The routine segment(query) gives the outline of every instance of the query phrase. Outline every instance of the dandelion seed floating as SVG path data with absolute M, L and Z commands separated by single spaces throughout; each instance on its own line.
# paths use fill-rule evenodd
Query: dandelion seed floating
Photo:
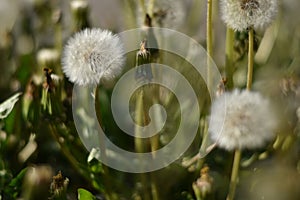
M 248 148 L 248 149 L 262 147 L 265 143 L 265 142 L 273 138 L 276 125 L 276 119 L 271 109 L 269 101 L 261 96 L 260 93 L 246 90 L 243 91 L 235 90 L 232 92 L 226 92 L 217 99 L 212 105 L 210 135 L 212 140 L 217 143 L 218 146 L 227 150 L 241 149 Z M 225 107 L 225 113 L 222 113 Z
M 109 80 L 114 78 L 120 74 L 123 68 L 124 63 L 125 59 L 123 46 L 118 36 L 114 35 L 109 31 L 96 28 L 91 29 L 86 29 L 77 33 L 72 37 L 68 41 L 63 51 L 62 62 L 62 68 L 64 73 L 68 78 L 72 82 L 81 85 L 95 85 L 99 83 L 100 79 L 104 79 Z
M 273 20 L 277 12 L 277 0 L 221 0 L 220 3 L 222 14 L 222 18 L 226 25 L 235 30 L 239 31 L 243 31 L 250 27 L 254 27 L 255 29 L 264 28 L 270 24 Z

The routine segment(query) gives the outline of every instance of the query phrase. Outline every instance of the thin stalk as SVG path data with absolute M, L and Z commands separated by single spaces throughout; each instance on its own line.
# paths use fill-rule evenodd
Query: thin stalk
M 146 10 L 145 1 L 143 0 L 139 0 L 140 7 L 142 8 L 143 16 L 145 16 L 147 12 Z
M 151 189 L 152 199 L 155 200 L 159 200 L 159 195 L 158 191 L 157 180 L 155 172 L 151 172 L 150 174 L 151 180 Z M 150 143 L 152 155 L 153 158 L 155 158 L 156 154 L 156 150 L 160 149 L 159 148 L 159 135 L 157 134 L 150 138 Z M 155 112 L 156 115 L 159 119 L 159 113 Z
M 79 167 L 79 163 L 78 162 L 72 154 L 68 149 L 66 145 L 60 139 L 60 137 L 56 128 L 56 126 L 51 123 L 49 123 L 49 127 L 50 133 L 51 135 L 54 139 L 59 145 L 62 152 L 67 159 L 75 170 L 80 174 L 87 180 L 90 181 L 90 177 Z
M 152 171 L 150 175 L 151 177 L 151 186 L 152 200 L 159 200 L 158 187 L 156 183 L 156 177 Z
M 234 63 L 233 59 L 234 45 L 234 32 L 232 28 L 227 27 L 226 36 L 226 47 L 225 52 L 226 56 L 225 61 L 225 70 L 227 82 L 227 87 L 228 89 L 232 89 L 233 87 L 233 81 Z
M 57 23 L 56 25 L 55 23 L 55 46 L 56 48 L 59 52 L 60 54 L 62 51 L 62 45 L 63 47 L 62 40 L 63 42 L 62 35 L 62 27 L 61 23 Z
M 208 56 L 207 61 L 207 87 L 210 92 L 212 88 L 212 83 L 211 66 L 211 60 L 213 52 L 212 37 L 212 0 L 207 0 L 207 28 L 206 38 L 207 44 L 207 52 Z
M 126 15 L 124 15 L 124 22 L 127 29 L 135 28 L 137 24 L 136 20 L 137 20 L 135 15 L 136 7 L 136 6 L 140 6 L 136 4 L 136 0 L 125 0 L 127 1 L 122 1 L 124 10 L 124 13 L 126 13 Z M 142 12 L 144 12 L 143 9 Z
M 151 93 L 148 95 L 152 95 L 152 100 L 151 98 L 152 104 L 160 104 L 159 100 L 159 96 L 160 86 L 158 85 L 152 85 L 150 89 Z M 159 148 L 159 134 L 157 134 L 153 136 L 149 138 L 151 139 L 150 140 L 151 150 L 153 158 L 155 158 L 156 154 L 156 152 Z M 155 109 L 154 112 L 155 119 L 154 119 L 152 123 L 155 123 L 157 128 L 158 125 L 157 124 L 163 120 L 162 117 L 161 113 L 159 109 Z M 149 123 L 150 121 L 150 119 L 146 122 Z M 154 69 L 152 66 L 152 71 L 154 71 Z M 154 76 L 157 74 L 153 73 Z M 147 114 L 148 119 L 149 118 L 148 116 Z
M 105 188 L 106 191 L 105 192 L 106 199 L 111 200 L 116 200 L 115 194 L 113 193 L 112 186 L 109 174 L 109 170 L 107 166 L 106 165 L 102 165 L 103 175 L 103 181 L 106 187 Z M 102 123 L 101 109 L 99 97 L 99 90 L 97 87 L 94 92 L 95 94 L 95 104 L 97 119 L 99 120 L 99 124 L 102 125 L 103 121 Z M 100 136 L 100 148 L 103 161 L 107 159 L 106 150 L 106 146 L 104 142 L 105 140 L 101 133 Z
M 227 196 L 226 200 L 233 200 L 234 198 L 237 182 L 238 173 L 239 169 L 239 166 L 241 158 L 241 151 L 242 150 L 238 149 L 236 150 L 235 151 L 233 165 L 232 169 L 231 180 L 228 196 Z M 254 54 L 253 50 L 254 36 L 253 28 L 251 26 L 249 29 L 249 38 L 248 60 L 248 64 L 247 83 L 247 90 L 251 90 L 252 85 L 253 71 L 253 66 Z
M 236 188 L 238 176 L 239 167 L 241 158 L 241 151 L 240 149 L 236 149 L 234 155 L 234 159 L 232 169 L 230 185 L 228 195 L 226 199 L 227 200 L 233 200 L 235 195 Z
M 149 14 L 152 19 L 153 17 L 154 7 L 155 1 L 156 0 L 150 0 L 148 10 L 148 14 Z
M 140 126 L 142 125 L 144 121 L 143 118 L 144 118 L 143 105 L 144 91 L 141 89 L 138 93 L 137 95 L 135 113 L 135 120 L 136 124 Z M 143 134 L 137 130 L 139 129 L 137 127 L 135 130 L 135 149 L 137 153 L 143 153 L 145 150 L 144 145 L 145 147 L 145 145 L 142 138 L 139 137 Z
M 148 106 L 149 103 L 146 99 L 148 96 L 153 95 L 153 98 L 151 99 L 154 103 L 155 102 L 157 101 L 155 99 L 157 94 L 156 91 L 157 87 L 155 85 L 154 88 L 150 86 L 146 86 L 151 92 L 150 94 L 145 92 L 146 91 L 142 91 L 142 97 L 141 101 L 138 106 L 142 109 L 141 114 L 142 118 L 141 121 L 137 120 L 137 123 L 147 124 L 151 123 L 148 113 L 147 114 Z M 151 172 L 150 175 L 150 179 L 151 180 L 147 179 L 146 174 L 143 174 L 144 177 L 142 177 L 146 184 L 150 182 L 152 200 L 159 200 L 159 197 L 157 184 L 157 180 L 154 172 Z M 159 147 L 159 137 L 160 136 L 156 135 L 150 138 L 150 146 L 153 158 L 154 156 L 155 158 L 155 152 Z M 141 141 L 141 143 L 139 143 L 143 145 L 143 148 L 145 145 L 143 141 Z M 156 121 L 152 122 L 152 123 L 156 123 L 154 122 Z M 141 140 L 144 140 L 142 139 L 138 138 Z
M 97 87 L 96 87 L 94 91 L 95 103 L 96 114 L 99 125 L 102 127 L 103 123 L 102 120 L 101 109 L 99 95 L 99 91 Z M 100 147 L 101 153 L 103 157 L 104 160 L 108 159 L 107 158 L 106 151 L 106 147 L 104 141 L 103 135 L 101 133 L 99 137 L 100 141 L 98 142 L 100 143 Z M 102 166 L 105 167 L 105 165 Z
M 248 65 L 247 82 L 247 90 L 251 90 L 252 85 L 253 71 L 254 54 L 253 50 L 254 40 L 254 32 L 252 27 L 250 27 L 249 31 L 248 35 L 249 33 L 249 39 L 248 37 L 249 42 L 248 57 Z
M 138 93 L 137 95 L 135 111 L 135 122 L 136 124 L 141 126 L 144 122 L 144 106 L 143 104 L 144 92 L 142 88 Z M 144 153 L 145 149 L 145 144 L 143 140 L 144 139 L 139 137 L 142 135 L 142 132 L 137 131 L 140 129 L 136 128 L 135 131 L 135 136 L 134 141 L 136 153 Z M 148 200 L 152 199 L 151 198 L 151 196 L 147 186 L 148 186 L 149 180 L 149 179 L 145 173 L 142 173 L 141 175 L 140 173 L 140 177 L 142 185 L 142 189 L 144 197 L 143 199 Z
M 110 200 L 114 200 L 116 199 L 114 194 L 113 193 L 112 187 L 109 174 L 109 170 L 107 166 L 103 164 L 102 166 L 103 172 L 103 181 L 105 185 L 105 193 L 106 199 Z M 100 125 L 102 125 L 100 105 L 99 94 L 99 90 L 96 88 L 94 91 L 95 100 L 95 104 L 96 114 Z M 107 158 L 106 151 L 106 147 L 104 141 L 105 141 L 103 136 L 104 135 L 100 134 L 100 143 L 101 155 L 102 155 L 104 160 L 108 159 Z

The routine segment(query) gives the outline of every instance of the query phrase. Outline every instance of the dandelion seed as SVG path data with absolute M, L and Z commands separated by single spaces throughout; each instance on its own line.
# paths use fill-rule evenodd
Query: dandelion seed
M 260 147 L 265 144 L 265 142 L 273 138 L 276 125 L 276 119 L 270 107 L 270 102 L 266 99 L 262 97 L 259 93 L 246 90 L 243 91 L 235 90 L 232 92 L 226 92 L 213 103 L 211 113 L 211 126 L 209 130 L 211 138 L 218 146 L 227 150 L 250 148 L 248 149 Z M 222 110 L 226 110 L 225 114 L 222 114 Z
M 99 83 L 101 79 L 110 80 L 114 78 L 120 74 L 122 70 L 125 59 L 123 46 L 118 36 L 112 34 L 110 31 L 98 29 L 94 28 L 95 29 L 86 29 L 80 32 L 76 33 L 73 37 L 69 39 L 64 49 L 62 59 L 63 71 L 70 81 L 77 84 L 82 85 L 94 85 Z
M 277 0 L 221 0 L 220 2 L 222 14 L 222 18 L 225 23 L 231 28 L 235 30 L 242 31 L 248 28 L 253 26 L 255 29 L 264 28 L 270 24 L 273 20 L 277 12 Z

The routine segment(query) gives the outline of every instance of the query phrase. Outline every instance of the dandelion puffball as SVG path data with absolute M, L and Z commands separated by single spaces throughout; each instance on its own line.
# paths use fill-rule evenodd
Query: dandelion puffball
M 260 28 L 264 28 L 270 24 L 273 20 L 277 12 L 277 0 L 221 0 L 220 5 L 222 16 L 222 18 L 226 25 L 235 30 L 242 31 L 248 28 L 253 26 L 255 29 Z
M 260 93 L 246 90 L 243 91 L 235 90 L 232 92 L 226 92 L 214 101 L 212 105 L 209 131 L 211 139 L 220 147 L 229 150 L 249 148 L 248 149 L 264 146 L 265 142 L 273 138 L 276 125 L 276 119 L 274 114 L 272 111 L 269 101 L 261 96 Z
M 68 41 L 64 48 L 62 58 L 62 68 L 64 73 L 68 78 L 72 82 L 76 84 L 83 85 L 95 85 L 99 83 L 101 78 L 108 80 L 113 79 L 121 73 L 124 63 L 125 59 L 124 54 L 124 49 L 122 44 L 118 36 L 114 35 L 109 31 L 96 28 L 91 29 L 86 29 L 77 33 L 72 37 Z

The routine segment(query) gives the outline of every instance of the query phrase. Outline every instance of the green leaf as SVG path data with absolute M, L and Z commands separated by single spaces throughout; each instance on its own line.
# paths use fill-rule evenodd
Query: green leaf
M 23 178 L 27 170 L 27 168 L 23 168 L 25 169 L 22 169 L 16 177 L 12 179 L 10 183 L 9 184 L 10 187 L 14 187 L 18 186 L 22 184 Z
M 84 189 L 80 188 L 78 190 L 78 200 L 96 200 L 95 196 L 91 195 L 93 194 L 88 191 Z
M 19 194 L 21 190 L 22 184 L 22 182 L 27 170 L 27 168 L 25 168 L 21 170 L 17 176 L 12 179 L 8 185 L 8 186 L 5 187 L 4 192 L 6 194 L 11 198 L 15 199 Z

